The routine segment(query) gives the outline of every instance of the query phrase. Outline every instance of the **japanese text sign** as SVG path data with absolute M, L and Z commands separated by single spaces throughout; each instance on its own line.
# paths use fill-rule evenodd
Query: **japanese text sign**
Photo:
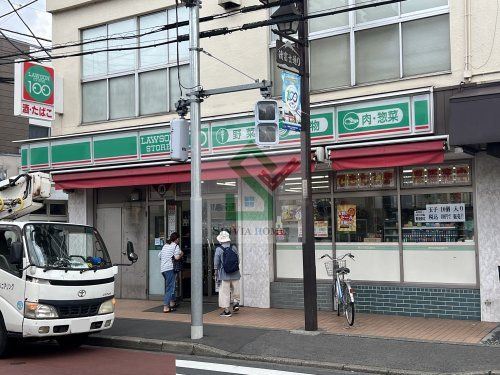
M 421 222 L 465 222 L 465 203 L 459 203 L 457 204 L 430 204 L 426 205 L 426 210 L 418 210 L 414 212 L 414 218 L 416 223 Z
M 23 62 L 16 64 L 15 85 L 16 83 L 15 94 L 15 104 L 14 113 L 15 115 L 50 121 L 54 119 L 54 96 L 55 81 L 54 68 L 30 62 Z
M 279 68 L 290 71 L 297 74 L 301 72 L 302 67 L 302 63 L 300 55 L 297 47 L 293 44 L 289 42 L 285 43 L 277 39 L 276 44 L 276 61 Z

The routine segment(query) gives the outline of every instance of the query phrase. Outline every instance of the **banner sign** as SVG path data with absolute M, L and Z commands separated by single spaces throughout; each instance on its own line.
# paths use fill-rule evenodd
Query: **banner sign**
M 282 127 L 284 129 L 299 131 L 301 130 L 301 98 L 300 94 L 301 88 L 301 79 L 300 75 L 286 71 L 282 71 L 281 75 L 282 77 L 282 98 L 283 102 Z
M 15 74 L 15 98 L 14 115 L 49 121 L 54 120 L 54 115 L 55 111 L 54 106 L 55 77 L 53 68 L 43 65 L 30 62 L 16 63 Z
M 459 203 L 457 204 L 427 204 L 425 210 L 416 210 L 414 213 L 414 217 L 415 223 L 425 223 L 458 222 L 465 222 L 465 203 Z

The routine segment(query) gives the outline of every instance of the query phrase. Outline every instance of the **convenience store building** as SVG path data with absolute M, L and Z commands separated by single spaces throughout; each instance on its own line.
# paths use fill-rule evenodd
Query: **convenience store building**
M 349 250 L 357 256 L 349 265 L 356 285 L 359 310 L 368 312 L 493 321 L 500 321 L 499 239 L 500 165 L 495 146 L 500 140 L 497 123 L 500 55 L 489 52 L 498 50 L 500 42 L 485 31 L 496 27 L 495 3 L 439 0 L 411 0 L 310 20 L 311 126 L 314 155 L 313 189 L 319 308 L 331 309 L 330 280 L 319 257 L 325 253 L 340 255 Z M 80 57 L 54 59 L 55 74 L 63 77 L 64 113 L 55 115 L 50 138 L 26 141 L 22 147 L 23 170 L 50 170 L 57 188 L 67 192 L 69 221 L 95 225 L 103 236 L 114 262 L 120 262 L 127 241 L 133 241 L 140 261 L 117 274 L 117 298 L 159 299 L 164 289 L 156 256 L 170 231 L 179 230 L 188 262 L 178 293 L 185 298 L 190 297 L 189 234 L 190 165 L 171 162 L 169 155 L 169 122 L 176 117 L 174 103 L 181 97 L 182 85 L 189 86 L 189 43 L 156 45 L 157 41 L 175 38 L 175 28 L 158 30 L 165 25 L 187 20 L 187 11 L 173 0 L 46 0 L 47 10 L 52 13 L 53 43 L 66 46 L 84 40 Z M 216 234 L 228 228 L 241 253 L 243 303 L 247 306 L 301 308 L 303 302 L 300 218 L 300 135 L 282 130 L 279 147 L 257 150 L 254 140 L 253 105 L 261 97 L 257 90 L 210 97 L 202 103 L 204 295 L 215 300 L 211 263 Z M 266 27 L 201 40 L 202 49 L 253 77 L 273 81 L 273 97 L 280 97 L 280 71 L 275 65 L 276 38 Z M 269 9 L 229 16 L 217 1 L 206 1 L 200 17 L 223 16 L 203 24 L 203 28 L 235 27 L 269 18 Z M 248 83 L 248 78 L 203 54 L 201 58 L 201 81 L 207 89 Z M 321 12 L 332 5 L 311 0 L 309 12 Z M 358 3 L 354 0 L 334 0 L 340 6 Z M 242 7 L 261 3 L 256 0 L 243 0 Z M 59 53 L 74 53 L 75 49 L 67 47 Z M 187 27 L 179 27 L 178 34 L 188 33 Z
M 315 162 L 312 180 L 315 228 L 319 309 L 331 309 L 330 279 L 320 258 L 322 254 L 339 255 L 351 251 L 357 258 L 348 265 L 356 287 L 358 311 L 459 319 L 498 320 L 496 281 L 488 275 L 496 275 L 498 265 L 487 261 L 497 256 L 499 236 L 487 221 L 499 216 L 495 210 L 487 220 L 483 213 L 493 210 L 498 203 L 491 189 L 499 184 L 500 160 L 478 149 L 474 156 L 469 147 L 450 145 L 450 126 L 442 120 L 450 115 L 450 107 L 437 104 L 447 102 L 457 89 L 436 91 L 428 88 L 313 105 L 311 127 Z M 103 236 L 115 262 L 119 260 L 127 240 L 133 241 L 141 260 L 133 267 L 123 269 L 118 276 L 117 297 L 158 299 L 164 291 L 157 255 L 169 233 L 179 230 L 188 263 L 182 274 L 179 293 L 184 299 L 190 296 L 189 245 L 189 224 L 190 164 L 169 161 L 169 124 L 157 124 L 152 126 L 57 137 L 25 143 L 22 147 L 23 170 L 50 170 L 57 188 L 69 192 L 69 221 L 95 224 Z M 302 305 L 301 204 L 299 135 L 285 130 L 281 132 L 280 146 L 260 151 L 255 147 L 252 118 L 248 116 L 228 119 L 204 119 L 202 139 L 204 293 L 209 300 L 215 296 L 211 264 L 216 236 L 221 229 L 228 230 L 241 251 L 243 303 L 248 306 L 298 308 Z M 321 160 L 322 149 L 326 151 L 327 160 Z

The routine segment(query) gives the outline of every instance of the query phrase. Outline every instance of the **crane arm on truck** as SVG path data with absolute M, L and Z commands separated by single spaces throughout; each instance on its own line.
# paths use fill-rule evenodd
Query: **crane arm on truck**
M 42 207 L 44 200 L 50 197 L 51 186 L 50 175 L 46 173 L 39 172 L 22 174 L 5 180 L 0 182 L 0 220 L 13 220 L 35 211 Z

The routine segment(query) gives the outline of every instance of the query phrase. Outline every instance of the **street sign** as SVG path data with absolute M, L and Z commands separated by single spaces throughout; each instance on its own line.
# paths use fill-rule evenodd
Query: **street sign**
M 297 74 L 285 71 L 282 71 L 281 75 L 283 84 L 282 85 L 283 119 L 282 128 L 285 129 L 299 131 L 301 130 L 301 98 L 300 94 L 301 90 L 301 76 Z
M 276 40 L 276 61 L 279 68 L 298 74 L 300 74 L 302 69 L 302 63 L 301 58 L 298 47 L 290 42 L 285 43 L 280 40 Z
M 15 72 L 15 99 L 14 114 L 20 116 L 44 120 L 54 120 L 55 86 L 55 80 L 54 69 L 51 67 L 30 62 L 16 63 Z

